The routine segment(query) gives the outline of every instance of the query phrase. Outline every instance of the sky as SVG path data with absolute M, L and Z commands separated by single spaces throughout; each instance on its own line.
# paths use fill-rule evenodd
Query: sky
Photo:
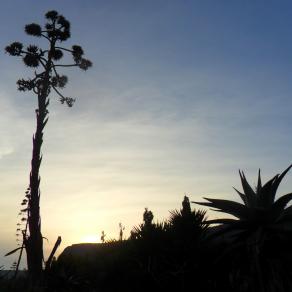
M 142 216 L 145 206 L 152 210 L 155 222 L 166 219 L 170 210 L 179 209 L 185 193 L 193 201 L 200 201 L 204 196 L 238 200 L 232 186 L 240 188 L 238 169 L 243 169 L 252 185 L 256 184 L 258 168 L 261 168 L 264 181 L 281 172 L 292 163 L 291 107 L 292 77 L 292 1 L 252 0 L 129 0 L 63 1 L 12 0 L 1 3 L 0 20 L 0 62 L 1 66 L 0 75 L 0 192 L 2 199 L 0 203 L 0 265 L 10 266 L 16 257 L 5 258 L 4 254 L 16 246 L 15 231 L 21 202 L 28 184 L 33 134 L 35 126 L 36 97 L 31 93 L 17 92 L 15 81 L 32 75 L 34 71 L 24 67 L 21 60 L 4 53 L 4 47 L 14 41 L 20 41 L 26 44 L 38 44 L 39 40 L 24 34 L 23 25 L 34 22 L 43 24 L 45 12 L 55 9 L 71 22 L 71 38 L 64 46 L 81 45 L 94 66 L 85 72 L 72 68 L 63 71 L 70 80 L 63 92 L 66 96 L 77 97 L 73 109 L 61 105 L 54 93 L 50 97 L 50 118 L 45 131 L 41 172 L 41 199 L 42 233 L 49 240 L 44 242 L 46 256 L 60 234 L 63 240 L 59 252 L 71 244 L 89 241 L 100 241 L 101 231 L 105 231 L 107 239 L 118 238 L 120 221 L 125 227 L 126 235 L 136 225 L 142 222 Z M 281 184 L 279 195 L 292 190 L 292 172 Z M 223 216 L 208 211 L 208 217 Z

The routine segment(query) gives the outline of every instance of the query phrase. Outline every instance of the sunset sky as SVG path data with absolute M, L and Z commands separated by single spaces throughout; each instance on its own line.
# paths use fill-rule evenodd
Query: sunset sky
M 81 45 L 94 65 L 86 73 L 75 68 L 62 71 L 70 79 L 63 93 L 77 99 L 73 109 L 61 105 L 55 95 L 51 94 L 50 117 L 45 133 L 41 171 L 41 194 L 42 234 L 50 240 L 44 244 L 47 252 L 60 234 L 63 240 L 59 253 L 70 244 L 88 241 L 99 241 L 102 229 L 107 235 L 106 239 L 118 238 L 120 221 L 126 226 L 126 235 L 134 225 L 141 223 L 145 206 L 153 211 L 156 220 L 166 219 L 171 210 L 179 207 L 185 193 L 193 200 L 200 200 L 205 196 L 238 200 L 232 186 L 240 188 L 238 169 L 243 169 L 251 183 L 255 185 L 258 168 L 262 169 L 264 181 L 283 170 L 292 162 L 292 1 L 260 0 L 105 0 L 19 1 L 12 0 L 1 3 L 0 18 L 1 52 L 0 89 L 0 195 L 0 265 L 10 266 L 15 257 L 3 258 L 4 254 L 15 247 L 15 231 L 21 202 L 28 184 L 33 134 L 35 127 L 36 96 L 18 92 L 15 83 L 18 78 L 31 76 L 33 70 L 26 69 L 21 60 L 4 53 L 4 47 L 14 41 L 20 41 L 26 44 L 38 44 L 38 39 L 25 35 L 23 25 L 34 22 L 44 24 L 44 13 L 53 9 L 64 15 L 71 23 L 72 38 L 64 46 Z M 292 191 L 292 172 L 283 182 L 278 194 Z

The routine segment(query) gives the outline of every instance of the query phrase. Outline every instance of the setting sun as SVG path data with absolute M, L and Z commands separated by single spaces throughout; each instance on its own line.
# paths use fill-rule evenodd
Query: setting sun
M 86 235 L 82 237 L 81 238 L 80 242 L 87 243 L 96 243 L 100 242 L 100 237 L 98 235 L 94 235 L 90 234 L 92 235 Z

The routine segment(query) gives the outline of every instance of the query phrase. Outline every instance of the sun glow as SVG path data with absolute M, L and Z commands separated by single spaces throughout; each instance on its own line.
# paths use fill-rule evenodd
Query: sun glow
M 97 235 L 86 235 L 82 237 L 81 240 L 82 243 L 96 243 L 100 242 L 100 237 Z

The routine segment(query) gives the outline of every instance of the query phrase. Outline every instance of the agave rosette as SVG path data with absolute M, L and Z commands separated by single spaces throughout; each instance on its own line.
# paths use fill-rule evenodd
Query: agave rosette
M 292 193 L 289 193 L 276 199 L 276 194 L 279 186 L 282 180 L 292 166 L 291 164 L 287 169 L 280 174 L 278 174 L 263 185 L 262 184 L 260 170 L 258 174 L 257 188 L 253 189 L 248 182 L 243 172 L 244 171 L 239 171 L 243 190 L 243 193 L 234 188 L 244 203 L 241 203 L 229 200 L 220 199 L 204 198 L 207 202 L 192 202 L 204 206 L 211 207 L 213 210 L 225 213 L 231 215 L 236 218 L 223 218 L 205 221 L 208 224 L 221 224 L 223 228 L 222 231 L 226 232 L 251 233 L 259 230 L 267 230 L 277 232 L 292 232 L 292 206 L 287 206 L 292 199 Z

